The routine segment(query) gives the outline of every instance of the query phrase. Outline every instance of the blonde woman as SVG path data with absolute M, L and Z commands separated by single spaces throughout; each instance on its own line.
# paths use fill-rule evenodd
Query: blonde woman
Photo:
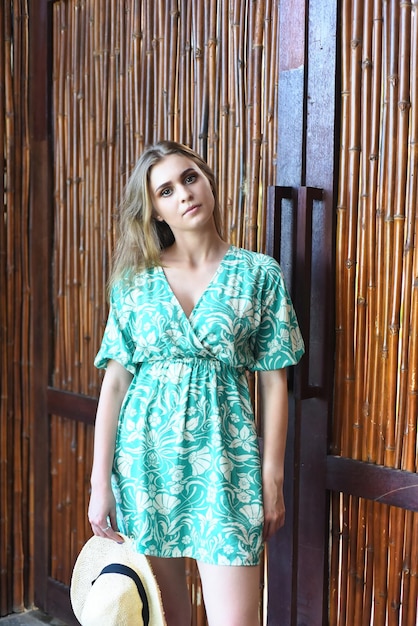
M 147 555 L 160 585 L 168 626 L 190 626 L 191 614 L 183 557 L 196 559 L 201 579 L 209 626 L 255 626 L 259 624 L 259 565 L 262 546 L 284 523 L 285 509 L 283 496 L 284 458 L 287 427 L 287 394 L 286 367 L 295 364 L 303 354 L 303 341 L 279 265 L 272 258 L 229 245 L 222 237 L 220 212 L 214 175 L 204 160 L 187 147 L 173 142 L 160 142 L 144 152 L 130 178 L 121 208 L 118 240 L 110 282 L 110 314 L 95 365 L 105 370 L 96 419 L 89 518 L 94 534 L 118 541 L 118 530 L 134 538 L 137 551 Z M 264 449 L 261 463 L 246 371 L 259 371 Z

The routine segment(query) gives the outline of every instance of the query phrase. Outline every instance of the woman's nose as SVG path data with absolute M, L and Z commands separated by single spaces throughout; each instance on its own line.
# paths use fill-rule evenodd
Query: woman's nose
M 180 199 L 183 201 L 187 201 L 191 196 L 191 190 L 189 186 L 184 185 L 180 185 L 179 194 Z

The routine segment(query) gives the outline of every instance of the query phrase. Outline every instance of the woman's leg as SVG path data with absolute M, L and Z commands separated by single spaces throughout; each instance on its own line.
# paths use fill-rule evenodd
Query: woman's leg
M 151 566 L 160 588 L 165 614 L 165 618 L 168 626 L 190 626 L 191 622 L 191 610 L 190 597 L 188 592 L 186 580 L 185 565 L 183 558 L 166 558 L 148 557 Z
M 202 584 L 203 594 L 209 626 L 260 626 L 260 566 L 225 566 L 209 565 L 198 561 L 199 572 Z

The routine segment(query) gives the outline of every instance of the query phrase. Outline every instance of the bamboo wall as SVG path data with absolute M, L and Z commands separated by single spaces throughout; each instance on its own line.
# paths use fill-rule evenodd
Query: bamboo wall
M 92 365 L 101 340 L 107 313 L 105 287 L 114 235 L 114 217 L 126 178 L 146 145 L 160 139 L 174 139 L 188 144 L 205 157 L 217 175 L 227 238 L 234 243 L 254 250 L 263 246 L 266 190 L 275 181 L 276 115 L 278 2 L 270 0 L 256 2 L 239 0 L 215 2 L 175 0 L 122 2 L 118 0 L 56 1 L 53 6 L 53 130 L 55 187 L 54 192 L 54 277 L 53 300 L 55 324 L 53 385 L 58 389 L 97 396 L 101 380 Z M 55 416 L 51 420 L 52 503 L 52 551 L 51 576 L 67 584 L 75 557 L 91 531 L 86 520 L 92 445 L 91 427 Z M 190 584 L 194 605 L 194 624 L 205 624 L 197 572 L 190 562 Z
M 276 61 L 278 1 L 152 2 L 105 0 L 64 0 L 53 3 L 53 44 L 54 244 L 54 283 L 55 347 L 53 384 L 60 389 L 97 396 L 100 381 L 91 364 L 99 342 L 106 314 L 104 287 L 113 237 L 113 213 L 128 173 L 145 144 L 161 137 L 184 140 L 205 155 L 219 176 L 227 233 L 231 242 L 255 249 L 264 247 L 265 188 L 275 179 L 276 111 Z M 417 2 L 389 0 L 342 0 L 342 99 L 336 283 L 337 349 L 332 453 L 417 472 L 417 290 L 418 262 L 416 242 L 417 218 Z M 29 335 L 31 304 L 29 272 L 29 144 L 27 100 L 28 64 L 28 0 L 3 0 L 0 15 L 0 149 L 5 167 L 0 186 L 3 209 L 0 230 L 0 615 L 32 605 L 34 594 L 33 559 L 34 535 L 33 477 L 35 452 L 30 441 L 34 428 L 31 399 L 32 370 Z M 331 514 L 330 625 L 416 625 L 418 514 L 347 496 L 333 493 Z M 51 420 L 51 576 L 68 584 L 73 559 L 90 531 L 85 516 L 92 443 L 91 427 L 53 416 Z M 192 594 L 196 594 L 194 622 L 204 622 L 195 571 L 190 571 Z
M 417 472 L 418 362 L 418 253 L 417 249 L 418 157 L 418 26 L 417 3 L 374 0 L 342 0 L 342 82 L 341 141 L 337 236 L 336 301 L 337 334 L 334 425 L 332 447 L 335 454 L 412 472 Z M 418 514 L 346 495 L 332 494 L 332 537 L 330 594 L 331 604 L 330 624 L 389 625 L 417 626 L 418 560 Z
M 33 580 L 30 561 L 26 557 L 33 548 L 33 451 L 30 446 L 30 438 L 33 427 L 30 397 L 32 371 L 30 359 L 30 345 L 28 338 L 30 319 L 29 250 L 29 146 L 27 104 L 28 55 L 27 6 L 26 0 L 3 0 L 0 16 L 0 156 L 2 167 L 0 178 L 0 196 L 3 208 L 0 220 L 0 476 L 0 615 L 23 609 L 26 601 L 33 593 Z

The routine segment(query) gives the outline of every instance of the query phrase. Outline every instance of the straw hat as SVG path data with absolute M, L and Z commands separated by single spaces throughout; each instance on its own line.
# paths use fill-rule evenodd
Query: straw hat
M 70 591 L 71 601 L 75 615 L 82 626 L 166 626 L 159 589 L 146 556 L 136 552 L 130 539 L 124 536 L 124 543 L 119 544 L 112 540 L 96 536 L 89 539 L 80 552 L 73 570 Z

